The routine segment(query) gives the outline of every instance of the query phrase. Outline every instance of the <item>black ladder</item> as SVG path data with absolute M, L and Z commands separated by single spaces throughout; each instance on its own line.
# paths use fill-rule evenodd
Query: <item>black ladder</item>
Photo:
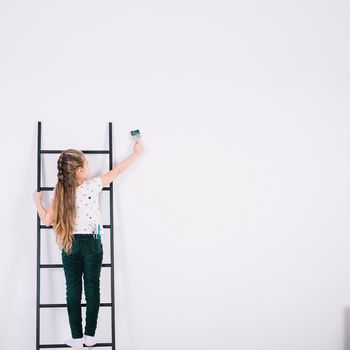
M 37 212 L 37 287 L 36 310 L 36 350 L 40 348 L 59 348 L 70 347 L 65 344 L 40 344 L 40 309 L 45 308 L 54 308 L 67 307 L 67 304 L 40 304 L 40 268 L 63 268 L 63 264 L 41 264 L 41 229 L 50 229 L 54 227 L 52 226 L 41 225 L 40 217 Z M 110 263 L 103 263 L 102 267 L 110 267 L 111 287 L 111 303 L 100 303 L 100 307 L 111 307 L 111 319 L 112 339 L 112 343 L 97 343 L 94 347 L 111 347 L 115 350 L 116 346 L 115 341 L 115 314 L 114 291 L 114 245 L 113 236 L 114 232 L 113 221 L 113 180 L 109 185 L 109 187 L 105 187 L 101 190 L 109 191 L 110 223 L 109 225 L 103 225 L 103 228 L 110 228 Z M 41 121 L 38 121 L 37 157 L 37 191 L 53 191 L 55 187 L 41 187 L 41 154 L 59 154 L 63 152 L 63 150 L 41 150 Z M 109 122 L 109 150 L 82 150 L 83 153 L 88 154 L 109 154 L 109 170 L 113 169 L 112 136 L 112 123 Z M 81 305 L 86 307 L 86 303 L 81 303 Z

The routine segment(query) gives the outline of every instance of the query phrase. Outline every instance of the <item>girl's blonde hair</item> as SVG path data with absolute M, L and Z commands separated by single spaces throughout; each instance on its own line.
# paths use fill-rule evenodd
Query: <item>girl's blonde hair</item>
M 55 213 L 53 223 L 53 228 L 56 234 L 56 241 L 60 249 L 62 249 L 68 254 L 72 253 L 71 252 L 73 241 L 73 231 L 75 226 L 76 210 L 76 188 L 78 185 L 76 175 L 76 170 L 80 167 L 84 167 L 84 163 L 86 159 L 84 153 L 79 150 L 73 149 L 68 149 L 61 153 L 57 161 L 57 176 L 58 180 L 55 189 L 55 195 L 53 200 L 53 204 L 55 208 Z

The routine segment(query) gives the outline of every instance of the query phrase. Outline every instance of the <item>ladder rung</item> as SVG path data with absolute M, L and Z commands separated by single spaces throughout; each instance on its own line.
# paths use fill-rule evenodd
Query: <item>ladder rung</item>
M 88 154 L 108 154 L 111 152 L 108 150 L 81 150 L 83 153 Z M 59 154 L 63 152 L 65 150 L 40 150 L 40 153 L 43 154 Z
M 69 348 L 71 347 L 65 344 L 39 344 L 39 348 Z M 108 347 L 112 346 L 112 343 L 98 343 L 93 346 L 94 347 Z M 89 347 L 84 344 L 83 346 L 85 347 Z
M 50 229 L 54 227 L 51 225 L 45 226 L 47 225 L 40 225 L 40 228 L 43 229 Z M 108 228 L 106 229 L 110 228 L 109 229 L 111 228 L 110 225 L 106 225 L 108 224 L 104 225 L 103 224 L 103 228 Z
M 67 304 L 65 303 L 63 304 L 40 304 L 39 308 L 54 308 L 67 307 Z M 102 307 L 111 307 L 112 305 L 112 303 L 100 303 L 99 305 Z M 86 307 L 86 303 L 81 303 L 81 307 L 82 306 Z
M 39 268 L 62 268 L 63 266 L 63 264 L 40 264 Z M 105 263 L 101 265 L 103 266 L 101 267 L 111 267 L 111 263 Z
M 53 191 L 54 189 L 54 187 L 40 187 L 40 191 Z M 102 190 L 105 191 L 109 191 L 110 189 L 110 187 L 103 187 Z

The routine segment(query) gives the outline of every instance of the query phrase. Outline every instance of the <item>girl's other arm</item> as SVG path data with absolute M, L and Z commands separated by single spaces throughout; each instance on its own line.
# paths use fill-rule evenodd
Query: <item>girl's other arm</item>
M 39 216 L 43 224 L 48 226 L 52 224 L 53 222 L 53 216 L 54 212 L 53 203 L 53 199 L 51 202 L 50 206 L 48 210 L 46 210 L 42 203 L 42 192 L 35 191 L 33 194 L 33 199 L 35 203 L 38 213 Z

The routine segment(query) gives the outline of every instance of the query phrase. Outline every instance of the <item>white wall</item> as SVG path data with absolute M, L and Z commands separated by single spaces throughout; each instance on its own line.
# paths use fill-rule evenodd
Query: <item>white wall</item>
M 123 350 L 282 350 L 350 350 L 350 183 L 350 132 L 349 2 L 343 1 L 148 1 L 86 1 L 4 1 L 0 2 L 0 82 L 2 215 L 1 284 L 1 349 L 35 349 L 36 245 L 36 213 L 31 193 L 36 189 L 36 122 L 43 121 L 43 148 L 107 148 L 107 121 L 113 121 L 115 164 L 125 158 L 132 149 L 128 134 L 131 129 L 140 128 L 146 153 L 115 181 L 116 325 L 118 349 Z M 42 340 L 61 343 L 69 333 L 66 310 L 43 311 Z M 41 274 L 44 302 L 65 302 L 63 271 Z M 50 231 L 43 231 L 44 259 L 59 262 L 59 253 Z M 55 179 L 55 157 L 45 156 L 43 176 L 46 186 L 52 186 Z M 97 333 L 105 342 L 109 340 L 109 313 L 102 308 Z M 106 156 L 89 156 L 94 175 L 107 170 Z M 102 300 L 109 297 L 108 272 L 102 278 Z M 102 197 L 104 212 L 108 215 L 107 197 Z

